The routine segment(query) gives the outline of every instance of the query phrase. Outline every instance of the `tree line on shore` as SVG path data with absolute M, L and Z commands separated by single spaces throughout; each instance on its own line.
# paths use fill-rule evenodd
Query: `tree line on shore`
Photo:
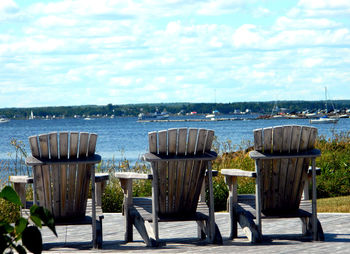
M 311 112 L 321 109 L 325 109 L 325 101 L 269 101 L 267 102 L 244 102 L 222 103 L 161 103 L 135 104 L 113 105 L 114 104 L 100 105 L 64 106 L 16 108 L 4 108 L 0 109 L 0 117 L 22 119 L 29 118 L 32 112 L 37 117 L 43 118 L 49 116 L 64 117 L 91 116 L 136 116 L 140 113 L 152 113 L 156 111 L 161 112 L 165 111 L 171 114 L 196 112 L 199 114 L 204 114 L 217 110 L 223 114 L 231 114 L 234 112 L 245 112 L 245 111 L 262 114 L 270 114 L 274 107 L 278 106 L 288 112 L 295 113 L 301 112 L 307 110 Z M 337 109 L 338 110 L 350 109 L 350 100 L 337 100 L 327 106 L 329 110 Z

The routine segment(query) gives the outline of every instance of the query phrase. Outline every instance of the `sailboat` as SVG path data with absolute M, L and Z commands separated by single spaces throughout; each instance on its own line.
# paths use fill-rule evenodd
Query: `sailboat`
M 33 120 L 34 119 L 34 115 L 32 110 L 29 117 L 29 120 Z
M 312 119 L 311 118 L 310 123 L 314 124 L 329 123 L 337 123 L 339 121 L 339 117 L 335 117 L 329 118 L 327 114 L 328 113 L 327 100 L 328 102 L 327 97 L 327 87 L 325 87 L 325 98 L 326 114 L 323 116 L 317 119 Z

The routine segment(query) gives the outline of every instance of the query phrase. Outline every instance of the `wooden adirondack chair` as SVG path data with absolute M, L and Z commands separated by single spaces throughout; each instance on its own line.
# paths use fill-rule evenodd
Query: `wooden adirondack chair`
M 105 175 L 95 178 L 95 173 L 94 164 L 101 162 L 101 156 L 95 154 L 95 149 L 97 138 L 96 134 L 72 132 L 63 132 L 59 133 L 55 132 L 54 133 L 44 134 L 29 137 L 29 140 L 32 156 L 26 158 L 26 164 L 33 167 L 33 178 L 21 176 L 12 176 L 10 180 L 14 183 L 16 190 L 22 198 L 22 202 L 26 205 L 25 196 L 23 198 L 23 192 L 26 183 L 33 183 L 34 199 L 34 204 L 42 206 L 51 211 L 55 219 L 56 225 L 77 224 L 92 224 L 93 248 L 102 248 L 102 221 L 103 217 L 101 208 L 99 209 L 98 220 L 96 220 L 95 179 L 100 183 L 109 177 Z M 92 199 L 91 216 L 86 216 L 88 192 L 89 192 L 90 178 L 92 181 Z
M 132 226 L 134 225 L 148 246 L 158 246 L 164 244 L 159 242 L 158 222 L 179 221 L 186 221 L 193 220 L 197 221 L 198 227 L 198 234 L 201 239 L 207 236 L 207 242 L 221 244 L 222 240 L 220 232 L 215 222 L 214 213 L 211 161 L 217 157 L 216 152 L 210 151 L 214 134 L 213 130 L 179 128 L 149 133 L 149 152 L 143 156 L 144 160 L 151 163 L 152 174 L 142 174 L 125 172 L 115 173 L 120 180 L 124 193 L 124 211 L 126 232 L 125 237 L 126 242 L 132 241 Z M 152 198 L 132 198 L 132 179 L 152 179 Z M 209 208 L 206 204 L 204 199 L 198 200 L 202 191 L 203 183 L 207 176 L 207 180 L 209 193 Z M 149 223 L 153 221 L 153 227 Z
M 237 222 L 238 222 L 251 242 L 258 242 L 262 240 L 261 227 L 261 218 L 286 218 L 299 217 L 303 225 L 302 230 L 304 235 L 312 235 L 314 240 L 324 240 L 323 230 L 320 223 L 317 218 L 316 209 L 316 183 L 315 158 L 321 155 L 320 151 L 314 148 L 315 141 L 317 136 L 317 129 L 313 127 L 292 125 L 294 126 L 280 126 L 254 130 L 254 150 L 248 155 L 255 160 L 255 172 L 250 172 L 237 169 L 222 169 L 221 172 L 226 177 L 226 181 L 229 186 L 229 208 L 231 220 L 231 239 L 237 237 Z M 256 195 L 237 195 L 237 177 L 256 177 Z M 307 183 L 311 172 L 312 182 L 312 203 L 308 200 L 302 200 L 302 196 L 304 187 Z M 308 197 L 308 193 L 304 193 L 304 197 Z M 308 169 L 311 160 L 311 170 Z M 256 217 L 256 224 L 253 222 Z

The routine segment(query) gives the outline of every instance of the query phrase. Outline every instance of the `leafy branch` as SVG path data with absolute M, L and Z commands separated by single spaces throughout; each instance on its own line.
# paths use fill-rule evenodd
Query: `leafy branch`
M 57 236 L 55 228 L 55 224 L 53 216 L 50 211 L 45 208 L 34 205 L 30 208 L 30 214 L 28 218 L 21 217 L 12 225 L 5 221 L 0 221 L 0 253 L 6 252 L 11 253 L 13 249 L 20 253 L 26 253 L 26 249 L 34 253 L 41 253 L 42 249 L 42 240 L 41 233 L 38 228 L 40 228 L 44 225 L 50 228 L 53 233 Z M 19 206 L 23 206 L 17 194 L 11 186 L 5 186 L 0 193 L 0 198 Z M 19 243 L 18 243 L 21 239 L 23 246 Z

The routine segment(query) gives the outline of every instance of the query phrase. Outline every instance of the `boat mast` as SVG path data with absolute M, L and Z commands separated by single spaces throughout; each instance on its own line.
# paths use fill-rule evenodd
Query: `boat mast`
M 326 114 L 328 114 L 328 110 L 327 101 L 327 87 L 325 87 L 325 102 L 326 110 Z

